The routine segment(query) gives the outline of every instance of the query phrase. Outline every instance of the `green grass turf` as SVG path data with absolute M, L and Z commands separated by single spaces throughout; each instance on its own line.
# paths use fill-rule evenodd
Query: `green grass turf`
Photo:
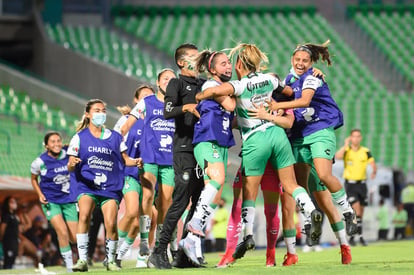
M 220 257 L 218 253 L 212 253 L 206 254 L 206 259 L 208 263 L 208 268 L 190 269 L 177 269 L 167 270 L 145 269 L 136 269 L 134 260 L 122 261 L 123 269 L 119 272 L 109 272 L 105 270 L 101 263 L 97 263 L 90 267 L 88 274 L 104 274 L 113 273 L 124 274 L 143 273 L 180 275 L 185 274 L 249 274 L 253 275 L 264 274 L 339 274 L 414 274 L 414 240 L 406 241 L 395 241 L 371 243 L 366 247 L 357 246 L 352 248 L 353 261 L 351 265 L 342 265 L 339 251 L 339 247 L 326 248 L 321 252 L 302 253 L 300 247 L 298 250 L 299 262 L 296 266 L 285 267 L 281 266 L 285 252 L 285 248 L 277 248 L 276 255 L 277 266 L 269 268 L 265 267 L 265 250 L 258 250 L 247 252 L 245 257 L 241 259 L 231 267 L 223 269 L 218 269 L 214 267 Z M 33 267 L 29 269 L 11 270 L 0 270 L 0 274 L 36 274 Z M 64 267 L 47 267 L 47 270 L 62 274 L 66 271 Z

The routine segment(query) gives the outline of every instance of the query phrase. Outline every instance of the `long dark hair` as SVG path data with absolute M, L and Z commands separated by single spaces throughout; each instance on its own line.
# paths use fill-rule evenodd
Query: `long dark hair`
M 329 67 L 331 64 L 330 54 L 328 50 L 328 45 L 330 44 L 330 40 L 326 40 L 323 44 L 316 44 L 308 43 L 300 45 L 297 46 L 293 52 L 292 56 L 298 51 L 304 51 L 308 53 L 309 53 L 312 62 L 317 63 L 318 60 L 319 62 L 319 59 L 323 59 L 321 60 L 328 63 L 327 64 Z
M 15 199 L 15 197 L 11 196 L 7 196 L 3 202 L 3 204 L 1 210 L 2 211 L 1 214 L 3 215 L 7 213 L 10 213 L 9 203 L 11 199 Z

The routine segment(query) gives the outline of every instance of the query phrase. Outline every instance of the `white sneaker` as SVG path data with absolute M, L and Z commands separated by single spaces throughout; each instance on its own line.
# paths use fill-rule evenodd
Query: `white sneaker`
M 148 257 L 150 256 L 142 256 L 138 253 L 136 265 L 136 268 L 148 268 L 147 261 L 148 263 Z
M 319 252 L 323 251 L 323 248 L 319 245 L 315 245 L 313 248 L 315 252 Z
M 303 254 L 304 253 L 308 253 L 312 251 L 312 247 L 307 245 L 304 245 L 302 249 Z

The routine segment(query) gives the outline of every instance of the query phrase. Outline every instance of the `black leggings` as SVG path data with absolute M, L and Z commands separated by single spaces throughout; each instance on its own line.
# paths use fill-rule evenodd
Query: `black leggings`
M 178 222 L 188 205 L 190 200 L 192 201 L 192 205 L 186 220 L 186 222 L 190 220 L 195 210 L 200 194 L 204 187 L 204 181 L 202 175 L 196 171 L 197 164 L 193 154 L 193 152 L 175 152 L 173 158 L 173 165 L 175 177 L 174 178 L 175 184 L 172 204 L 168 210 L 164 222 L 159 242 L 159 248 L 166 249 L 171 239 L 172 234 L 176 227 Z M 186 236 L 186 231 L 184 225 L 183 238 Z
M 18 252 L 18 244 L 8 244 L 7 242 L 3 242 L 4 260 L 3 270 L 4 269 L 12 269 L 16 259 Z

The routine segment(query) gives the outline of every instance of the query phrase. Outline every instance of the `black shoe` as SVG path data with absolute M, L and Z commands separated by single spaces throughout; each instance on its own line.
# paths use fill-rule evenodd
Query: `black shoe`
M 312 244 L 311 246 L 319 243 L 319 240 L 322 233 L 322 228 L 323 214 L 319 211 L 316 209 L 312 211 L 311 216 L 311 227 L 309 231 Z
M 235 259 L 239 259 L 243 257 L 248 250 L 253 250 L 255 247 L 255 243 L 253 239 L 252 235 L 247 235 L 249 236 L 244 237 L 243 241 L 237 245 L 236 249 L 233 255 L 234 260 Z
M 178 250 L 172 250 L 170 249 L 171 254 L 173 262 L 176 258 L 178 253 Z
M 358 228 L 357 225 L 356 216 L 354 212 L 353 211 L 351 212 L 343 213 L 343 214 L 345 221 L 346 228 L 346 232 L 348 236 L 352 236 L 357 233 Z
M 355 246 L 356 245 L 353 235 L 351 238 L 350 236 L 349 243 L 351 246 Z
M 156 248 L 155 248 L 153 253 L 149 256 L 148 261 L 148 266 L 150 267 L 154 267 L 158 269 L 171 269 L 172 267 L 169 261 L 166 249 Z
M 202 265 L 207 265 L 208 264 L 207 260 L 206 262 L 204 257 L 198 257 L 199 263 Z
M 171 265 L 174 267 L 179 268 L 196 268 L 201 267 L 195 265 L 189 261 L 187 256 L 185 254 L 182 249 L 179 249 L 177 252 L 176 258 L 175 259 L 172 263 Z
M 362 246 L 367 246 L 368 245 L 364 238 L 361 236 L 360 238 L 360 242 Z

